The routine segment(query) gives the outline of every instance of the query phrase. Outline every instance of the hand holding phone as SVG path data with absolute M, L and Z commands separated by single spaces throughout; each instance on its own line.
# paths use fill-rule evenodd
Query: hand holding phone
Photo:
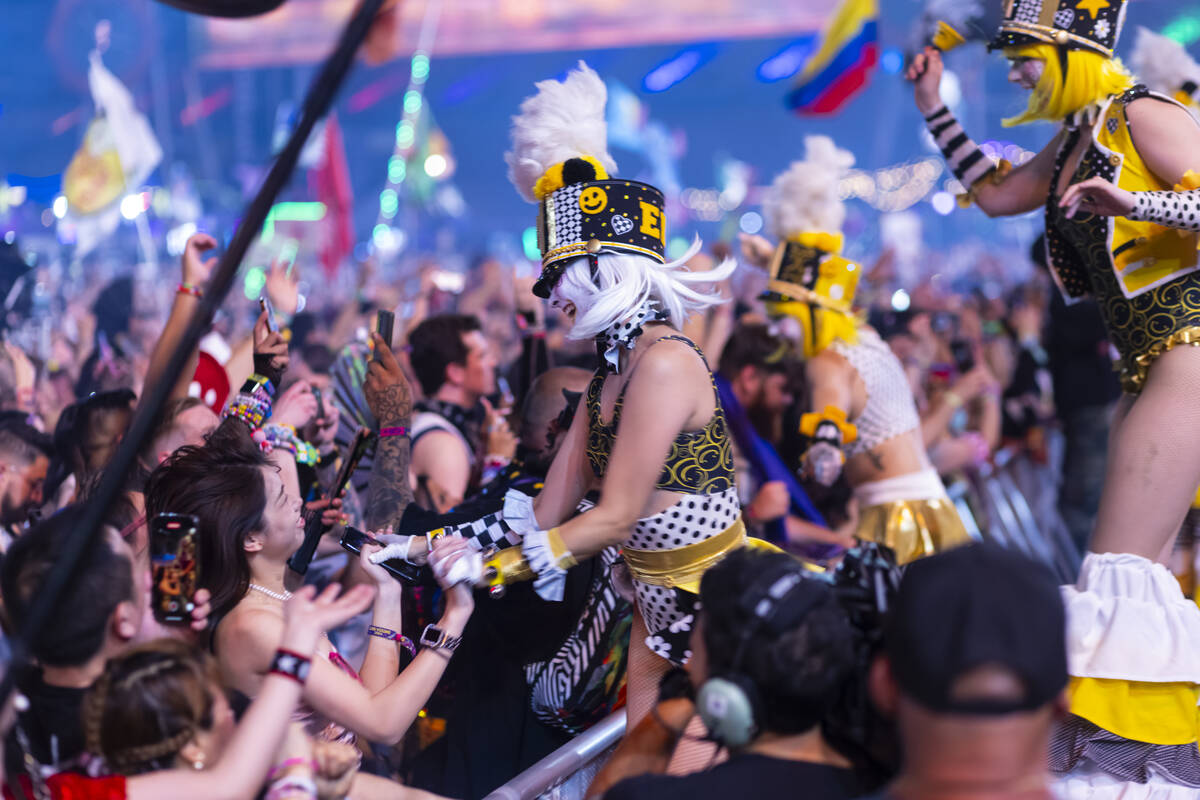
M 266 295 L 262 295 L 259 299 L 260 311 L 267 313 L 267 320 L 268 330 L 272 333 L 278 333 L 279 329 L 276 321 L 273 307 L 270 300 Z
M 409 582 L 416 582 L 421 568 L 400 559 L 389 559 L 378 564 L 397 580 Z M 358 529 L 348 526 L 345 531 L 340 542 L 341 546 L 349 552 L 360 555 L 364 546 L 377 542 L 367 534 Z
M 197 537 L 199 521 L 196 516 L 161 512 L 151 523 L 149 542 L 152 574 L 152 605 L 154 616 L 160 623 L 174 625 L 187 625 L 191 623 L 198 583 Z

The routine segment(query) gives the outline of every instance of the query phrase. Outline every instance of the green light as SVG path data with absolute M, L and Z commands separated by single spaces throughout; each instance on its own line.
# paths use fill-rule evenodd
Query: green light
M 682 237 L 672 237 L 669 241 L 667 247 L 667 255 L 668 259 L 673 260 L 680 258 L 686 253 L 690 245 L 689 241 Z
M 318 221 L 324 218 L 326 213 L 326 205 L 319 202 L 282 202 L 272 207 L 264 223 L 262 234 L 262 242 L 267 243 L 274 237 L 275 221 L 294 221 L 309 222 Z
M 414 139 L 414 131 L 413 126 L 410 121 L 405 121 L 398 126 L 397 133 L 397 145 L 402 148 L 407 148 L 412 146 Z
M 1186 46 L 1193 44 L 1200 39 L 1200 15 L 1193 13 L 1176 18 L 1163 29 L 1162 34 L 1167 37 Z
M 422 104 L 422 98 L 421 93 L 415 90 L 411 90 L 406 93 L 404 101 L 404 111 L 409 114 L 415 114 L 420 111 Z
M 389 188 L 382 191 L 380 197 L 380 208 L 382 215 L 390 219 L 396 215 L 398 208 L 398 197 L 396 192 Z
M 389 181 L 398 184 L 403 182 L 406 176 L 406 163 L 404 159 L 398 156 L 394 156 L 389 159 L 388 166 Z
M 414 55 L 411 64 L 411 73 L 413 81 L 419 84 L 424 83 L 428 76 L 430 67 L 429 57 L 424 53 L 419 52 Z
M 260 297 L 265 286 L 266 280 L 266 276 L 264 270 L 260 267 L 252 267 L 246 273 L 244 280 L 244 293 L 247 298 L 252 300 Z
M 522 233 L 522 244 L 524 252 L 527 258 L 532 261 L 536 261 L 540 260 L 541 256 L 538 244 L 537 230 L 533 227 L 529 227 Z

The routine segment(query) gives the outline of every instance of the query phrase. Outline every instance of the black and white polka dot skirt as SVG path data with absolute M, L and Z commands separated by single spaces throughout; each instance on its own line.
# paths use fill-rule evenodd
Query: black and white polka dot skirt
M 652 551 L 668 550 L 696 544 L 724 532 L 739 518 L 742 510 L 735 487 L 716 494 L 688 496 L 659 514 L 638 521 L 627 544 L 631 549 Z M 651 651 L 677 665 L 683 665 L 690 657 L 689 641 L 699 603 L 697 596 L 681 589 L 650 585 L 633 580 L 637 604 L 650 635 L 645 642 Z

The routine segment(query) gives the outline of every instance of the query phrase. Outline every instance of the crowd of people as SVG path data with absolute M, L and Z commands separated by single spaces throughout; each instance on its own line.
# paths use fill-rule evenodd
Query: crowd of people
M 6 798 L 480 798 L 622 707 L 628 731 L 585 792 L 596 799 L 773 796 L 907 800 L 1195 797 L 1199 789 L 1200 627 L 1193 554 L 1175 544 L 1200 486 L 1190 394 L 1200 338 L 1194 153 L 1200 130 L 1182 106 L 1139 85 L 1111 55 L 1125 15 L 1119 0 L 1076 13 L 1074 0 L 1014 0 L 994 45 L 1013 61 L 1011 79 L 1032 91 L 1027 120 L 1067 121 L 1045 151 L 1019 168 L 987 159 L 940 100 L 942 49 L 929 47 L 908 68 L 919 109 L 970 200 L 994 216 L 1047 208 L 1046 235 L 1033 246 L 1036 279 L 1000 296 L 930 282 L 898 309 L 889 253 L 867 266 L 845 258 L 840 180 L 855 160 L 827 137 L 808 137 L 804 156 L 774 180 L 762 203 L 768 233 L 666 256 L 666 200 L 656 187 L 620 177 L 605 140 L 605 84 L 587 65 L 539 86 L 514 119 L 508 173 L 521 197 L 538 205 L 541 275 L 484 257 L 454 292 L 429 263 L 410 294 L 361 269 L 354 296 L 301 291 L 297 268 L 273 265 L 258 304 L 229 299 L 160 410 L 146 407 L 149 388 L 161 388 L 216 267 L 214 235 L 189 238 L 169 307 L 157 288 L 123 276 L 83 297 L 55 296 L 50 328 L 30 303 L 37 274 L 5 243 L 0 381 L 0 593 L 6 639 L 28 638 L 10 667 L 17 690 L 2 714 Z M 1060 589 L 1048 566 L 989 540 L 988 523 L 967 525 L 946 486 L 1014 459 L 1033 467 L 1030 503 L 1045 526 L 1063 525 L 1083 564 L 1077 582 Z M 137 414 L 154 414 L 152 429 L 49 616 L 32 630 L 47 578 L 81 526 Z

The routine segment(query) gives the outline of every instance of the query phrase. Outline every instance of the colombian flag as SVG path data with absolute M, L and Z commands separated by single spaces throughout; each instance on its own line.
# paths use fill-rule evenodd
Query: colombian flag
M 835 113 L 865 86 L 878 60 L 877 25 L 878 9 L 877 0 L 843 0 L 822 35 L 820 46 L 801 74 L 797 86 L 787 95 L 787 105 L 799 114 L 825 115 Z

